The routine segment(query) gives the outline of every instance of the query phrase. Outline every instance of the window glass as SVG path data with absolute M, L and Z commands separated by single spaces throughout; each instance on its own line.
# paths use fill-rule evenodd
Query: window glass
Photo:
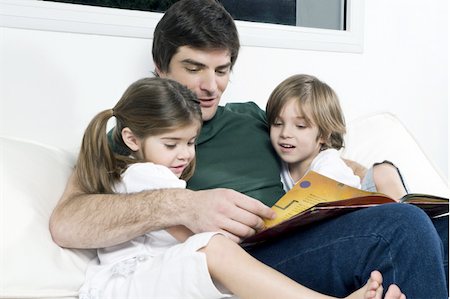
M 260 0 L 256 1 L 252 0 L 219 0 L 230 13 L 235 20 L 297 26 L 321 28 L 341 30 L 345 30 L 346 6 L 346 0 Z M 126 9 L 159 12 L 163 12 L 174 3 L 179 0 L 124 0 L 120 1 L 114 0 L 45 0 L 48 1 L 59 2 Z
M 106 7 L 126 9 L 147 11 L 158 12 L 163 12 L 174 3 L 178 0 L 131 0 L 127 1 L 107 0 L 43 0 L 46 1 L 57 2 L 77 4 Z

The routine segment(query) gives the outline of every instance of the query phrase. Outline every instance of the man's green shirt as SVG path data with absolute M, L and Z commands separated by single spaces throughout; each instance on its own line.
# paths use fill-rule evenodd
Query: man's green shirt
M 272 206 L 284 193 L 280 179 L 280 165 L 278 157 L 271 146 L 265 114 L 255 103 L 250 102 L 246 103 L 237 103 L 229 104 L 224 107 L 219 106 L 214 118 L 204 123 L 197 142 L 196 153 L 197 164 L 195 174 L 188 182 L 188 188 L 195 190 L 218 188 L 230 188 L 260 200 L 268 206 Z

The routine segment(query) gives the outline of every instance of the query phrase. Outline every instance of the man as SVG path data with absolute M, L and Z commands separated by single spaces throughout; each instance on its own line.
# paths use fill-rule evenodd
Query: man
M 76 177 L 71 176 L 64 193 L 51 217 L 50 228 L 55 242 L 64 247 L 81 248 L 95 248 L 115 245 L 153 230 L 179 225 L 184 225 L 194 232 L 221 231 L 236 241 L 252 235 L 263 226 L 263 218 L 272 218 L 275 214 L 264 204 L 271 205 L 283 194 L 279 173 L 278 161 L 271 147 L 263 111 L 253 104 L 232 105 L 228 107 L 218 107 L 220 99 L 227 86 L 230 74 L 238 56 L 239 41 L 235 25 L 231 17 L 222 7 L 212 0 L 185 1 L 181 0 L 169 9 L 156 27 L 153 42 L 153 56 L 158 76 L 176 80 L 195 92 L 201 103 L 204 125 L 197 146 L 197 167 L 195 175 L 189 182 L 189 190 L 156 190 L 130 195 L 102 195 L 86 194 L 80 187 Z M 374 269 L 382 271 L 386 286 L 396 282 L 407 296 L 414 298 L 447 298 L 441 241 L 428 217 L 420 209 L 407 205 L 391 204 L 351 213 L 316 225 L 248 251 L 252 255 L 302 284 L 323 293 L 344 296 L 362 286 Z

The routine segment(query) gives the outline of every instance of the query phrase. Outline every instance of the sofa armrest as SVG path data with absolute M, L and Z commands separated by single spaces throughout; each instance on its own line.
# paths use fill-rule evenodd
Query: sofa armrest
M 0 172 L 1 212 L 0 233 L 1 237 L 0 256 L 0 275 L 1 279 L 0 298 L 77 298 L 79 288 L 84 280 L 87 264 L 93 256 L 94 251 L 82 250 L 73 250 L 61 248 L 53 242 L 48 228 L 50 215 L 65 187 L 68 178 L 72 171 L 74 163 L 74 157 L 58 149 L 32 142 L 8 138 L 0 137 Z

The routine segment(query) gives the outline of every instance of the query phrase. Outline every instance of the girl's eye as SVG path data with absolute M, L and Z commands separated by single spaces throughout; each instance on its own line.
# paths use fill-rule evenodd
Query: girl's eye
M 166 147 L 170 149 L 172 149 L 176 147 L 176 145 L 174 144 L 165 144 L 165 148 Z
M 272 125 L 272 126 L 277 127 L 282 125 L 282 123 L 280 122 L 274 122 Z
M 194 139 L 189 140 L 187 144 L 189 145 L 187 146 L 192 146 L 196 144 L 196 138 L 192 138 Z

